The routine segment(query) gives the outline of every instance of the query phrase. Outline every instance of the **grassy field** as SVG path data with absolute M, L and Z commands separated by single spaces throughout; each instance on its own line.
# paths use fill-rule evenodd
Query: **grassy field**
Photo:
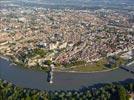
M 87 72 L 98 71 L 102 71 L 103 70 L 110 69 L 105 66 L 106 62 L 106 59 L 102 59 L 98 61 L 93 63 L 89 63 L 78 66 L 74 68 L 69 69 L 70 71 L 74 71 Z
M 70 71 L 74 71 L 83 72 L 87 72 L 100 71 L 109 69 L 109 68 L 102 66 L 90 65 L 86 65 L 88 66 L 79 66 L 75 68 L 70 69 Z
M 123 59 L 119 58 L 116 62 L 116 64 L 115 64 L 110 67 L 109 68 L 106 64 L 108 63 L 106 58 L 104 58 L 96 62 L 90 63 L 82 64 L 75 66 L 71 66 L 73 67 L 63 69 L 63 71 L 72 71 L 85 72 L 90 72 L 99 71 L 108 70 L 118 67 L 122 64 L 123 64 L 124 60 L 123 62 Z

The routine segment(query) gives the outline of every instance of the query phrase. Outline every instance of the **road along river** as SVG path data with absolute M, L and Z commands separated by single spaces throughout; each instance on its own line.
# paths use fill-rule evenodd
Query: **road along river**
M 0 78 L 12 83 L 16 85 L 17 86 L 27 88 L 37 89 L 50 91 L 61 90 L 76 90 L 80 89 L 84 87 L 92 86 L 95 84 L 107 83 L 123 81 L 129 79 L 130 79 L 134 80 L 134 74 L 131 73 L 119 68 L 115 70 L 107 72 L 89 73 L 77 73 L 59 72 L 54 72 L 54 80 L 53 78 L 54 83 L 52 84 L 48 83 L 47 80 L 47 73 L 45 73 L 37 71 L 30 70 L 21 68 L 14 65 L 11 65 L 11 62 L 7 60 L 0 58 Z M 134 67 L 133 65 L 132 67 Z

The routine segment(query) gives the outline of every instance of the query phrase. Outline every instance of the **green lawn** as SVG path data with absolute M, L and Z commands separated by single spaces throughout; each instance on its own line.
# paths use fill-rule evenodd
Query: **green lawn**
M 98 61 L 93 63 L 89 63 L 78 66 L 74 68 L 69 69 L 70 71 L 74 71 L 87 72 L 98 71 L 102 71 L 103 70 L 110 69 L 105 66 L 106 62 L 106 59 L 102 59 Z
M 74 68 L 70 68 L 72 67 L 63 70 L 68 71 L 72 71 L 85 72 L 101 71 L 115 68 L 120 66 L 124 61 L 123 59 L 119 58 L 116 62 L 116 64 L 110 67 L 106 66 L 107 62 L 108 63 L 106 58 L 104 58 L 96 62 L 91 63 L 81 64 L 74 66 Z
M 76 71 L 83 72 L 87 72 L 100 71 L 104 70 L 109 69 L 109 68 L 102 66 L 90 65 L 88 66 L 79 66 L 75 68 L 70 69 L 70 71 Z

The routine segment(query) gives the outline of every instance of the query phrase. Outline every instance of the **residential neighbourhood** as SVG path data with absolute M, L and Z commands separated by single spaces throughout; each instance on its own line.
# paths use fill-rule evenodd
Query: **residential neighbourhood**
M 36 49 L 41 49 L 41 52 L 45 52 L 43 57 L 37 57 L 34 55 L 28 59 L 24 59 L 28 61 L 23 61 L 29 66 L 36 66 L 37 64 L 42 65 L 41 63 L 44 61 L 49 60 L 53 62 L 62 64 L 69 63 L 74 60 L 77 61 L 86 61 L 87 63 L 92 62 L 98 61 L 103 58 L 112 55 L 116 55 L 120 54 L 121 57 L 127 59 L 131 58 L 133 55 L 133 53 L 128 55 L 127 52 L 132 52 L 134 49 L 134 40 L 133 36 L 134 28 L 134 24 L 131 20 L 131 13 L 122 13 L 117 10 L 105 9 L 93 10 L 95 11 L 89 10 L 53 10 L 42 8 L 30 8 L 30 9 L 23 7 L 22 9 L 21 7 L 18 9 L 1 9 L 0 14 L 0 42 L 0 49 L 1 49 L 0 53 L 9 56 L 13 57 L 19 63 L 22 59 L 21 55 L 27 55 L 32 52 Z

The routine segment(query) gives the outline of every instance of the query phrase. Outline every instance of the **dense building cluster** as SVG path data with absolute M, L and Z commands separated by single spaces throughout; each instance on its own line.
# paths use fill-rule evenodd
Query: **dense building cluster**
M 29 66 L 33 66 L 37 64 L 37 61 L 40 65 L 44 61 L 49 60 L 53 62 L 63 63 L 67 63 L 73 60 L 78 61 L 84 61 L 88 62 L 97 61 L 104 57 L 108 56 L 112 54 L 118 54 L 118 53 L 130 51 L 134 49 L 134 31 L 133 12 L 123 12 L 116 10 L 104 9 L 92 10 L 56 10 L 40 8 L 28 8 L 22 7 L 24 8 L 13 9 L 15 8 L 5 9 L 1 9 L 0 12 L 0 53 L 14 57 L 17 61 L 21 60 L 18 58 L 22 55 L 26 55 L 32 52 L 36 49 L 40 49 L 43 50 L 44 57 L 33 57 L 25 60 Z M 40 51 L 35 53 L 41 53 Z

